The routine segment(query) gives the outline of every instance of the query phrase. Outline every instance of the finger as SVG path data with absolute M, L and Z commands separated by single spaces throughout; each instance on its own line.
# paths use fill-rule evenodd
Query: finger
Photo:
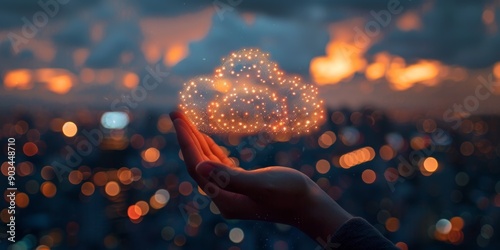
M 217 161 L 221 159 L 219 159 L 213 154 L 208 145 L 203 134 L 199 132 L 199 131 L 185 115 L 179 112 L 172 112 L 171 115 L 174 119 L 179 119 L 183 120 L 187 125 L 188 123 L 188 127 L 198 144 L 200 149 L 207 158 L 213 161 Z
M 213 139 L 208 136 L 204 134 L 203 135 L 205 138 L 205 140 L 209 147 L 212 153 L 223 163 L 230 166 L 235 166 L 234 162 L 230 159 L 227 156 L 224 152 L 220 147 L 220 146 L 213 141 Z
M 190 124 L 190 128 L 193 134 L 199 143 L 201 149 L 207 158 L 208 158 L 212 161 L 222 161 L 215 155 L 214 155 L 206 140 L 206 137 L 200 132 L 195 128 L 193 124 Z
M 195 142 L 183 121 L 179 119 L 175 119 L 173 123 L 177 133 L 177 137 L 181 150 L 183 157 L 187 167 L 188 171 L 192 176 L 197 175 L 195 169 L 196 165 L 205 160 L 203 156 Z
M 217 162 L 209 161 L 205 161 L 198 164 L 195 171 L 201 176 L 207 179 L 212 183 L 225 190 L 235 193 L 246 195 L 252 198 L 258 197 L 262 190 L 269 190 L 271 184 L 266 181 L 265 173 L 248 171 L 238 168 L 231 167 Z

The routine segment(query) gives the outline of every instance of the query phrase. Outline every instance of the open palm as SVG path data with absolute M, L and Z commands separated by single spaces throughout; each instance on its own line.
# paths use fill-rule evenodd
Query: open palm
M 320 234 L 324 232 L 309 232 L 319 230 L 330 231 L 339 224 L 348 219 L 350 215 L 341 208 L 309 178 L 297 170 L 285 167 L 275 166 L 248 171 L 236 166 L 232 160 L 228 158 L 217 144 L 208 136 L 198 131 L 182 113 L 172 112 L 171 116 L 176 130 L 178 139 L 186 166 L 190 175 L 215 203 L 225 218 L 232 219 L 255 219 L 289 224 L 301 228 L 310 234 Z M 330 215 L 333 211 L 340 214 L 340 221 L 336 216 L 333 221 Z M 334 225 L 325 225 L 324 230 L 318 223 L 326 222 Z

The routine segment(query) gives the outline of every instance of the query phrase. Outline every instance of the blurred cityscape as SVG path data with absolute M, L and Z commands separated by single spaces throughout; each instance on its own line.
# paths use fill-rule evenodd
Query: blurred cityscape
M 17 212 L 16 217 L 17 242 L 7 249 L 199 249 L 253 249 L 315 249 L 316 243 L 296 229 L 289 226 L 264 222 L 225 220 L 220 216 L 217 207 L 209 201 L 186 171 L 170 118 L 166 113 L 152 112 L 121 113 L 90 110 L 84 108 L 74 111 L 25 110 L 19 108 L 3 112 L 0 136 L 4 143 L 10 136 L 16 139 Z M 320 130 L 310 135 L 278 142 L 263 134 L 245 137 L 230 136 L 214 137 L 235 162 L 245 169 L 254 169 L 272 165 L 281 165 L 298 169 L 309 177 L 350 213 L 364 217 L 401 249 L 497 249 L 500 243 L 495 231 L 499 226 L 500 196 L 500 135 L 497 129 L 500 124 L 500 118 L 495 116 L 470 117 L 463 120 L 458 128 L 452 129 L 445 123 L 421 116 L 390 115 L 368 108 L 358 111 L 341 110 L 329 112 L 327 121 Z M 7 203 L 2 201 L 1 232 L 7 232 Z M 2 174 L 7 177 L 6 142 L 2 147 Z M 7 248 L 9 242 L 2 240 L 0 246 Z M 4 176 L 1 186 L 7 181 Z

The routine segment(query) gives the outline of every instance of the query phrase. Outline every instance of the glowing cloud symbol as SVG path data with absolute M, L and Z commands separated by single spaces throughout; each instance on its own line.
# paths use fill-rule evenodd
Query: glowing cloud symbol
M 200 130 L 208 133 L 237 134 L 255 134 L 261 132 L 277 135 L 298 135 L 308 133 L 316 129 L 324 122 L 325 116 L 323 101 L 318 98 L 318 90 L 314 85 L 303 83 L 299 77 L 288 77 L 279 68 L 277 64 L 269 59 L 269 54 L 261 52 L 257 49 L 243 49 L 230 55 L 222 60 L 222 65 L 216 69 L 213 76 L 197 77 L 185 83 L 180 95 L 180 108 L 195 125 Z

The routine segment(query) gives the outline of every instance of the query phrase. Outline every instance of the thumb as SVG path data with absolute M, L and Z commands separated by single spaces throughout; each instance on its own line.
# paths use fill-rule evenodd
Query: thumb
M 222 189 L 235 193 L 238 193 L 250 196 L 255 193 L 255 191 L 261 188 L 263 184 L 262 178 L 259 178 L 258 174 L 239 168 L 231 167 L 217 162 L 209 161 L 203 161 L 197 165 L 196 172 L 200 175 L 206 178 L 213 183 Z

